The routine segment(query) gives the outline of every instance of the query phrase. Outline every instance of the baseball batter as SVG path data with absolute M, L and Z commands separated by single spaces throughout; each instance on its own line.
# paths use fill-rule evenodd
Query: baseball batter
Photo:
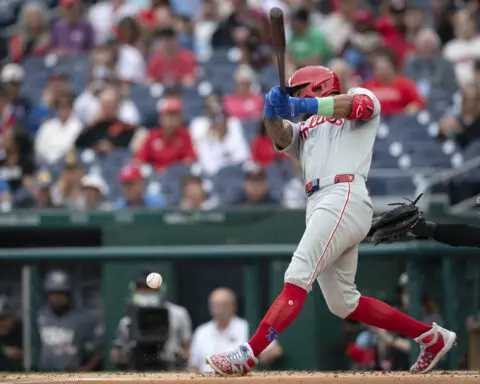
M 266 314 L 250 341 L 230 351 L 207 357 L 207 363 L 220 375 L 245 375 L 257 365 L 257 357 L 299 314 L 313 283 L 317 281 L 331 312 L 341 318 L 346 318 L 391 331 L 415 339 L 421 346 L 420 355 L 410 372 L 423 373 L 430 371 L 435 365 L 456 343 L 456 334 L 438 326 L 424 324 L 396 310 L 383 302 L 360 294 L 355 284 L 359 244 L 369 231 L 372 220 L 372 207 L 365 181 L 370 170 L 373 146 L 380 121 L 380 104 L 376 97 L 368 90 L 361 88 L 350 89 L 346 94 L 341 92 L 337 75 L 328 68 L 320 66 L 311 66 L 298 69 L 290 79 L 286 94 L 282 93 L 279 87 L 273 87 L 265 97 L 264 115 L 266 128 L 277 150 L 301 162 L 307 197 L 306 228 L 285 275 L 284 288 Z M 297 124 L 285 119 L 300 115 L 303 121 Z

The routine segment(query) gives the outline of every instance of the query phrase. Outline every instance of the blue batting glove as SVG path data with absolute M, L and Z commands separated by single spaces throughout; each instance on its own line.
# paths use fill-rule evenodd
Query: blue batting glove
M 281 91 L 279 86 L 276 86 L 272 88 L 271 89 L 267 94 L 268 99 L 271 105 L 275 108 L 287 105 L 289 96 Z
M 270 102 L 267 94 L 265 94 L 264 99 L 264 115 L 267 120 L 274 120 L 278 117 L 273 106 Z

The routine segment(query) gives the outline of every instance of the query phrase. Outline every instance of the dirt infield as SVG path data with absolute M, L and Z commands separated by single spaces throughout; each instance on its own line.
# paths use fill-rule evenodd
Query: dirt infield
M 212 375 L 205 375 L 182 373 L 157 373 L 119 373 L 77 374 L 38 374 L 0 375 L 0 384 L 22 383 L 26 384 L 61 383 L 70 384 L 75 382 L 85 384 L 138 384 L 221 384 L 231 383 L 246 384 L 259 384 L 263 383 L 276 384 L 323 384 L 332 383 L 336 384 L 353 383 L 363 384 L 372 383 L 378 384 L 399 383 L 415 384 L 422 383 L 450 384 L 456 382 L 480 383 L 480 371 L 465 371 L 463 372 L 436 372 L 425 375 L 414 375 L 407 373 L 350 373 L 292 372 L 257 373 L 245 377 L 235 378 L 225 378 Z

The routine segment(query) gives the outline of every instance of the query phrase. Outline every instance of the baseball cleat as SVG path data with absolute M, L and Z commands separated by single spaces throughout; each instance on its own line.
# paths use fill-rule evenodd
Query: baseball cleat
M 224 376 L 241 376 L 245 375 L 257 365 L 258 361 L 255 357 L 248 343 L 239 346 L 226 353 L 215 354 L 207 357 L 205 362 L 218 374 Z
M 439 326 L 435 323 L 433 323 L 432 329 L 416 338 L 415 341 L 420 344 L 420 355 L 414 365 L 410 368 L 410 372 L 415 373 L 426 373 L 433 369 L 438 362 L 456 345 L 456 340 L 457 338 L 456 333 L 450 331 Z

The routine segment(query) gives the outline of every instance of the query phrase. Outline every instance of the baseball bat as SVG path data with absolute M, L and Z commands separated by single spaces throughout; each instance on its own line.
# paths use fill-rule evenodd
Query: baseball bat
M 280 88 L 283 93 L 286 93 L 285 83 L 285 59 L 286 43 L 284 23 L 284 17 L 283 12 L 279 7 L 275 7 L 270 10 L 270 17 L 274 47 L 277 60 L 277 65 L 279 73 L 279 80 Z

